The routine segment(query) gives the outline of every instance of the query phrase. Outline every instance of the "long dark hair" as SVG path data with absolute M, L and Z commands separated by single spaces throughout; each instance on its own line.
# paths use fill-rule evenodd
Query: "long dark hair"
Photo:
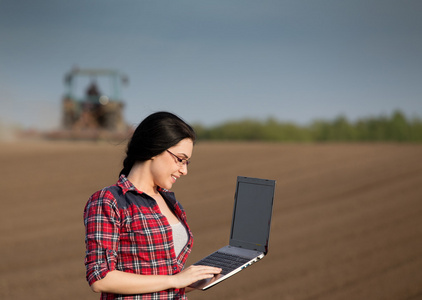
M 123 163 L 123 168 L 120 173 L 121 174 L 128 175 L 135 162 L 144 162 L 159 154 L 160 154 L 169 148 L 179 143 L 183 139 L 188 138 L 195 142 L 196 138 L 196 135 L 193 128 L 176 115 L 168 112 L 156 112 L 145 118 L 138 126 L 135 130 L 133 135 L 127 146 L 126 157 Z

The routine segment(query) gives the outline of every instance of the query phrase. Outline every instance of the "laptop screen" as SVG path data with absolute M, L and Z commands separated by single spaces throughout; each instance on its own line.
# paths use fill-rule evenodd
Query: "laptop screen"
M 268 243 L 270 228 L 275 184 L 275 180 L 270 180 L 242 177 L 238 177 L 235 199 L 235 204 L 232 225 L 230 245 L 260 251 L 266 253 L 268 249 Z

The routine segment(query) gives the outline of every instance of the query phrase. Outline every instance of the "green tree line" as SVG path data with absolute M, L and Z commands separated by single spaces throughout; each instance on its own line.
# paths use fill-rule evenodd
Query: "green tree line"
M 280 122 L 273 118 L 270 118 L 265 121 L 261 121 L 250 119 L 246 119 L 238 121 L 229 121 L 222 124 L 210 127 L 206 127 L 199 124 L 194 125 L 199 140 L 221 140 L 258 141 L 302 142 L 356 142 L 377 141 L 406 142 L 422 142 L 422 120 L 419 118 L 408 119 L 401 111 L 395 111 L 389 116 L 362 118 L 354 122 L 350 122 L 346 117 L 340 116 L 331 121 L 317 120 L 305 126 L 301 126 L 294 123 L 286 122 Z

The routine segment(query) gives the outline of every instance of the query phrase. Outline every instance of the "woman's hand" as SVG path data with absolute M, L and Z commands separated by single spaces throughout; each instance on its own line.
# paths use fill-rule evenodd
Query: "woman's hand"
M 211 278 L 217 274 L 221 273 L 222 269 L 214 267 L 197 265 L 192 265 L 177 274 L 172 276 L 172 285 L 176 288 L 184 288 L 199 280 Z

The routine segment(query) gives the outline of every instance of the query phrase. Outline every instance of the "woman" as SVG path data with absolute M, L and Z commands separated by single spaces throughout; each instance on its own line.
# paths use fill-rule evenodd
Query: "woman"
M 221 269 L 205 266 L 190 266 L 184 270 L 184 265 L 191 250 L 193 239 L 192 234 L 186 221 L 186 216 L 182 207 L 169 190 L 180 177 L 188 173 L 187 169 L 192 153 L 195 140 L 195 133 L 191 127 L 175 115 L 165 112 L 158 112 L 149 116 L 138 125 L 129 143 L 119 180 L 116 184 L 96 192 L 89 199 L 84 212 L 84 221 L 86 229 L 86 252 L 85 263 L 87 271 L 87 279 L 93 291 L 102 293 L 101 299 L 186 299 L 185 288 L 198 280 L 209 278 L 221 272 Z

